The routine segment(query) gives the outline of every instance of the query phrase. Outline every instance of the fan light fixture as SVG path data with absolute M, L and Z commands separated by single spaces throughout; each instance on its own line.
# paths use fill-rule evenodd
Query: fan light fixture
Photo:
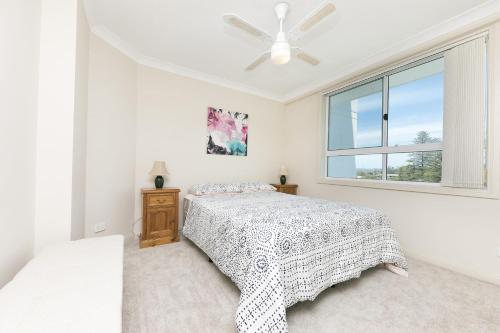
M 279 32 L 276 40 L 271 49 L 271 58 L 274 63 L 279 65 L 289 63 L 291 56 L 291 50 L 290 45 L 286 39 L 284 32 Z
M 278 3 L 275 7 L 275 12 L 279 21 L 280 25 L 280 29 L 278 33 L 275 41 L 272 46 L 271 51 L 271 58 L 274 63 L 279 65 L 289 63 L 291 56 L 291 50 L 290 45 L 283 30 L 283 23 L 289 8 L 288 4 L 285 2 L 281 2 L 283 3 Z

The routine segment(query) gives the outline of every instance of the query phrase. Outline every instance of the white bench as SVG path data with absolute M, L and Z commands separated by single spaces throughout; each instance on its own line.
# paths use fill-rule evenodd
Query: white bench
M 0 332 L 5 333 L 49 332 L 53 333 L 96 332 L 121 333 L 122 317 L 123 260 L 124 236 L 110 236 L 99 238 L 93 238 L 59 244 L 48 248 L 34 258 L 6 285 L 0 291 Z

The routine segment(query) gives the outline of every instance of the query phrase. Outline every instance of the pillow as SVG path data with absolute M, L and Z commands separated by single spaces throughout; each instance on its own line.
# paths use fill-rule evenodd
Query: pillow
M 199 184 L 192 186 L 189 192 L 191 194 L 199 196 L 203 195 L 219 193 L 230 193 L 253 192 L 265 192 L 276 191 L 276 188 L 266 183 L 258 182 L 242 182 L 244 183 L 208 184 Z
M 247 182 L 245 183 L 240 183 L 240 186 L 241 192 L 265 192 L 276 191 L 276 188 L 266 183 L 258 182 Z
M 242 192 L 238 183 L 230 183 L 226 184 L 199 184 L 192 186 L 189 192 L 190 193 L 197 196 L 218 193 L 240 193 Z

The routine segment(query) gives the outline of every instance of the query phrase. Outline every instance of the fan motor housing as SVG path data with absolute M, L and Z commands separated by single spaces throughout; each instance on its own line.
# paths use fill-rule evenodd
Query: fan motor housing
M 289 7 L 288 3 L 284 2 L 279 2 L 281 3 L 276 4 L 275 9 L 276 14 L 279 20 L 284 20 L 287 14 Z

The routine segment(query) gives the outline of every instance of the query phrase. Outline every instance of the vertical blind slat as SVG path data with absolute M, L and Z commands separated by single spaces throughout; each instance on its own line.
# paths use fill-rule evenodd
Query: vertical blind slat
M 485 183 L 484 160 L 485 138 L 485 105 L 484 101 L 485 81 L 485 38 L 482 37 L 458 46 L 445 52 L 444 59 L 444 109 L 443 142 L 442 185 L 451 187 L 470 188 L 483 188 Z

